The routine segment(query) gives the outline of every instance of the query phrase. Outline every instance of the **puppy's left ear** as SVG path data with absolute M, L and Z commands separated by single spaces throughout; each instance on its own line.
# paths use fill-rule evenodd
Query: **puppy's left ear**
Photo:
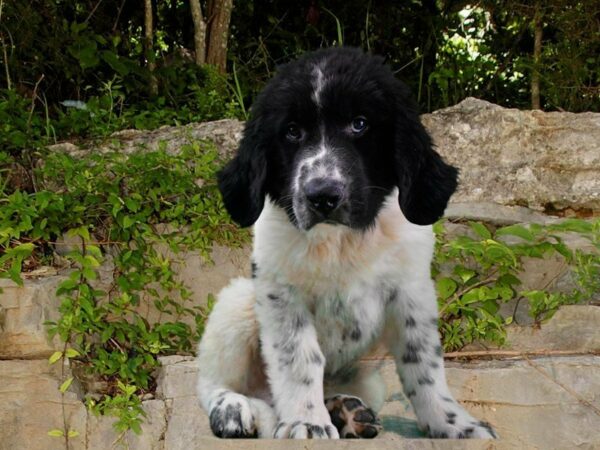
M 241 142 L 236 157 L 227 164 L 218 174 L 218 185 L 226 208 L 233 220 L 243 227 L 248 227 L 255 223 L 263 209 L 265 198 L 265 185 L 267 170 L 266 154 L 260 133 L 260 118 L 253 118 L 246 124 Z
M 456 189 L 457 185 L 458 169 L 444 162 L 440 155 L 434 150 L 431 138 L 420 121 L 416 104 L 412 100 L 403 86 L 397 100 L 395 140 L 395 157 L 397 180 L 399 191 L 399 204 L 404 215 L 411 222 L 418 225 L 429 225 L 438 220 L 443 214 L 449 199 Z

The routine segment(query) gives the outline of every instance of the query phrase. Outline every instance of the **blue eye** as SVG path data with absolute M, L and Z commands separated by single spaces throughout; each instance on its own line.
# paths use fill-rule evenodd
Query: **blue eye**
M 353 133 L 358 134 L 359 134 L 365 131 L 368 127 L 368 123 L 366 118 L 362 116 L 357 116 L 359 117 L 354 118 L 351 123 L 351 129 Z
M 302 138 L 302 129 L 295 122 L 291 122 L 287 125 L 286 134 L 286 139 L 287 139 L 291 142 L 297 142 L 301 140 Z

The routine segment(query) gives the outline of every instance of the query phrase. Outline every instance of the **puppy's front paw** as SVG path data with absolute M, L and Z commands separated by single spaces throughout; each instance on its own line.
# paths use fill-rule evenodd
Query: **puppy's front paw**
M 442 420 L 435 420 L 430 424 L 423 427 L 431 438 L 450 439 L 496 439 L 498 436 L 490 424 L 486 422 L 475 419 L 462 409 L 446 411 L 445 416 Z
M 335 427 L 330 423 L 318 424 L 309 422 L 297 421 L 290 422 L 282 421 L 277 424 L 273 437 L 277 439 L 283 439 L 287 438 L 296 439 L 339 439 L 339 434 Z
M 337 395 L 324 401 L 330 414 L 333 423 L 343 438 L 373 438 L 377 436 L 382 429 L 381 423 L 375 412 L 364 404 L 360 398 L 352 396 L 342 395 Z
M 223 391 L 217 398 L 211 408 L 209 416 L 211 429 L 216 436 L 222 438 L 257 438 L 257 431 L 254 419 L 248 399 L 242 395 L 228 391 Z

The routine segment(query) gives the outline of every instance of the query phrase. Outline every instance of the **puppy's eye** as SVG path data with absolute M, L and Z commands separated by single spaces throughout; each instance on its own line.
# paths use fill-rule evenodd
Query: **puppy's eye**
M 368 124 L 367 119 L 363 116 L 357 116 L 359 117 L 354 118 L 351 123 L 351 129 L 354 134 L 360 134 L 362 133 L 368 128 Z
M 294 122 L 290 122 L 287 126 L 286 131 L 286 139 L 291 142 L 295 142 L 293 143 L 299 142 L 302 138 L 303 134 L 302 130 L 299 126 L 299 125 Z

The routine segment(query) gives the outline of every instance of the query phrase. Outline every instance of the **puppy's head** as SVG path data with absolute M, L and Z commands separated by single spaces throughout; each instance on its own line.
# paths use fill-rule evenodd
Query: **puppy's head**
M 456 188 L 457 170 L 445 163 L 433 149 L 431 139 L 420 122 L 417 107 L 404 84 L 397 80 L 381 58 L 367 55 L 356 49 L 338 48 L 314 52 L 282 67 L 258 97 L 252 108 L 252 116 L 246 125 L 238 154 L 219 174 L 219 185 L 226 207 L 233 219 L 242 226 L 250 226 L 257 220 L 262 210 L 266 194 L 287 213 L 292 223 L 300 229 L 309 229 L 319 223 L 338 224 L 364 230 L 373 224 L 385 199 L 395 188 L 399 188 L 399 204 L 407 219 L 416 224 L 431 224 L 442 215 L 449 198 Z

